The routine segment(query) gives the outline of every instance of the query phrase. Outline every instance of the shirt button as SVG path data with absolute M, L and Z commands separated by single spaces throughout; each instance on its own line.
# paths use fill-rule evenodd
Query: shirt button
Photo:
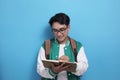
M 56 57 L 57 59 L 57 56 Z
M 67 48 L 64 49 L 67 50 Z
M 68 76 L 72 75 L 70 74 L 69 72 Z

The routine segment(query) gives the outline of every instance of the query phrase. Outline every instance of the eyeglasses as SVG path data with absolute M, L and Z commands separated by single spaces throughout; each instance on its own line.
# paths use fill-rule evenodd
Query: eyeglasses
M 55 33 L 61 32 L 59 33 L 64 33 L 65 31 L 68 27 L 64 28 L 60 28 L 59 30 L 55 29 L 53 29 L 51 30 Z

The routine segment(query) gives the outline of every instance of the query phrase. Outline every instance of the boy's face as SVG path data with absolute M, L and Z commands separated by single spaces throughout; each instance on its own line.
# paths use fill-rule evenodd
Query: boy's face
M 62 44 L 66 43 L 68 37 L 68 33 L 70 28 L 69 24 L 68 26 L 64 24 L 61 25 L 60 23 L 56 22 L 55 21 L 52 25 L 52 28 L 54 35 L 60 44 Z

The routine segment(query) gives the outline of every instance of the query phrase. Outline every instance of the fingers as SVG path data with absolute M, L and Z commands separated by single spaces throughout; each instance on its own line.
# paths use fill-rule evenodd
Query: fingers
M 64 55 L 62 56 L 58 59 L 61 63 L 62 61 L 62 64 L 58 65 L 60 66 L 57 66 L 53 64 L 52 65 L 51 67 L 54 72 L 57 73 L 62 72 L 60 71 L 68 70 L 70 67 L 70 65 L 65 66 L 67 65 L 64 64 L 67 62 L 69 62 L 69 57 Z
M 52 70 L 56 73 L 58 73 L 62 71 L 63 71 L 64 67 L 65 69 L 64 65 L 65 63 L 60 64 L 62 65 L 56 66 L 53 64 L 51 64 L 51 66 Z
M 62 56 L 57 60 L 64 62 L 62 61 L 66 62 L 69 62 L 69 57 L 64 55 Z
M 59 72 L 63 71 L 67 71 L 71 69 L 73 67 L 70 65 L 65 65 L 65 63 L 62 63 L 59 67 Z
M 65 62 L 63 63 L 58 67 L 62 68 L 64 66 Z
M 62 66 L 61 71 L 68 70 L 70 69 L 71 65 L 68 65 L 63 67 Z
M 58 73 L 62 71 L 68 71 L 73 67 L 70 65 L 66 65 L 65 67 L 65 63 L 60 64 L 62 65 L 56 66 L 53 64 L 52 63 L 52 67 L 51 67 L 53 71 L 53 72 Z
M 64 60 L 70 58 L 67 56 L 63 55 L 58 59 Z

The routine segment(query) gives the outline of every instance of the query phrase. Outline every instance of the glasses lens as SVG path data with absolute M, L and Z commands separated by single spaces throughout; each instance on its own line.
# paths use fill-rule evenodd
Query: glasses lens
M 65 33 L 64 32 L 67 28 L 68 27 L 64 28 L 62 28 L 59 30 L 61 33 Z
M 59 30 L 55 29 L 51 29 L 54 31 L 52 32 L 59 33 L 57 32 L 64 33 L 67 28 L 68 27 L 64 28 L 60 28 Z

